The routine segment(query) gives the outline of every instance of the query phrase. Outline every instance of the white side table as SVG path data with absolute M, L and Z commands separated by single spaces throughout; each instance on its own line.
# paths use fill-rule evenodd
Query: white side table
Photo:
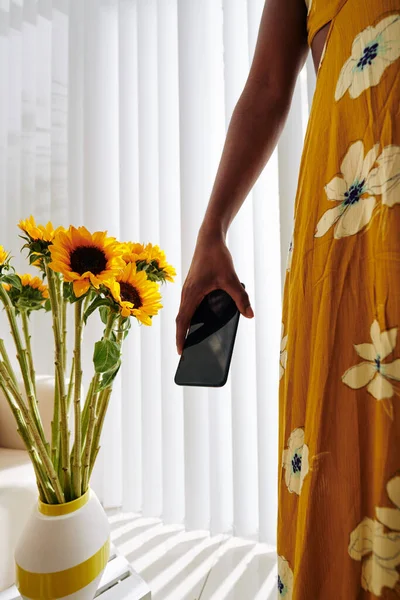
M 100 583 L 99 589 L 95 597 L 101 600 L 151 600 L 151 594 L 149 588 L 141 578 L 132 568 L 128 561 L 116 551 L 115 547 L 112 547 L 109 561 Z M 21 600 L 17 590 L 14 586 L 0 593 L 0 600 Z

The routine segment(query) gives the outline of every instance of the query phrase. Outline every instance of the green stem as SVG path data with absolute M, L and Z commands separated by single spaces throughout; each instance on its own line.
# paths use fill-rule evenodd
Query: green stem
M 62 340 L 62 352 L 64 373 L 65 375 L 67 363 L 67 303 L 64 297 L 63 290 L 63 281 L 60 282 L 59 297 L 60 301 L 62 310 L 61 311 L 61 318 Z
M 96 410 L 97 398 L 97 394 L 92 394 L 92 399 L 89 408 L 87 436 L 84 450 L 83 463 L 82 493 L 85 493 L 87 491 L 89 479 L 90 469 L 90 462 L 91 452 L 94 434 L 97 421 Z
M 47 481 L 48 481 L 45 475 L 39 471 L 39 460 L 34 448 L 27 426 L 18 407 L 14 402 L 8 390 L 4 384 L 2 379 L 0 379 L 0 388 L 1 388 L 17 424 L 17 431 L 31 457 L 32 464 L 36 474 L 36 481 L 41 499 L 45 498 L 45 492 Z
M 44 502 L 50 504 L 57 504 L 57 498 L 51 484 L 49 484 L 45 471 L 37 453 L 36 449 L 33 447 L 29 452 L 34 467 L 39 490 L 40 499 Z M 40 483 L 43 481 L 45 483 Z
M 51 500 L 51 496 L 48 492 L 46 485 L 47 478 L 39 471 L 38 458 L 31 440 L 26 424 L 23 419 L 21 412 L 14 403 L 7 389 L 0 383 L 0 386 L 17 423 L 17 431 L 24 443 L 30 455 L 33 466 L 35 470 L 36 478 L 40 499 L 45 502 Z M 0 338 L 0 353 L 3 359 L 3 361 L 12 382 L 17 389 L 18 387 L 17 380 L 5 347 L 4 341 Z
M 100 440 L 108 407 L 112 392 L 113 385 L 111 382 L 111 385 L 103 390 L 102 391 L 98 400 L 97 418 L 94 429 L 93 438 L 90 449 L 89 469 L 88 478 L 89 481 L 100 449 Z M 122 319 L 120 316 L 119 321 L 119 326 L 118 330 L 117 341 L 121 350 L 124 337 L 124 331 L 122 325 Z
M 2 357 L 3 361 L 12 380 L 15 386 L 18 388 L 18 384 L 14 370 L 9 359 L 9 357 L 5 347 L 4 340 L 0 338 L 0 353 Z
M 82 324 L 82 312 L 83 300 L 78 300 L 75 304 L 75 338 L 74 353 L 75 369 L 74 402 L 75 432 L 75 439 L 73 459 L 74 494 L 76 498 L 81 497 L 81 466 L 82 462 L 81 458 L 82 446 L 81 411 L 81 385 L 82 377 L 81 354 Z
M 92 293 L 90 289 L 89 292 L 86 294 L 83 307 L 83 313 L 84 315 L 86 311 L 89 306 L 93 294 Z
M 33 456 L 34 452 L 33 450 L 29 452 L 35 473 L 37 487 L 40 500 L 44 503 L 46 503 L 50 504 L 51 502 L 51 497 L 47 489 L 43 487 L 39 478 L 39 472 L 34 462 Z M 19 432 L 18 428 L 17 431 Z
M 84 447 L 86 436 L 88 424 L 89 416 L 89 407 L 91 399 L 92 392 L 94 388 L 93 386 L 95 378 L 94 376 L 89 386 L 89 390 L 87 392 L 81 419 L 82 427 L 82 452 Z M 92 293 L 93 292 L 89 291 L 84 298 L 82 313 L 84 317 L 86 311 L 90 303 L 92 297 Z M 73 387 L 70 386 L 68 397 L 68 409 L 72 398 L 72 393 Z M 70 384 L 73 379 L 74 373 L 74 358 L 72 362 Z M 73 445 L 71 456 L 75 455 L 74 454 L 75 446 Z
M 69 415 L 69 413 L 72 399 L 72 396 L 74 388 L 74 383 L 75 363 L 74 358 L 73 356 L 71 363 L 71 367 L 69 383 L 68 389 L 67 400 L 67 411 Z
M 85 445 L 83 449 L 83 470 L 82 493 L 85 493 L 87 489 L 91 471 L 90 467 L 92 447 L 97 420 L 96 409 L 99 396 L 97 389 L 99 384 L 100 376 L 99 372 L 94 374 L 89 390 L 86 415 L 84 411 L 84 417 L 83 424 L 85 440 Z M 110 311 L 104 333 L 103 339 L 109 339 L 112 332 L 116 316 L 112 311 Z M 85 431 L 86 427 L 87 422 L 87 432 Z
M 45 470 L 47 476 L 50 480 L 55 492 L 58 502 L 63 503 L 65 499 L 58 477 L 54 469 L 53 464 L 46 450 L 45 445 L 33 420 L 30 412 L 17 388 L 14 384 L 3 362 L 0 362 L 0 384 L 3 390 L 6 388 L 13 398 L 17 406 L 21 412 L 29 434 L 32 438 L 32 442 L 37 452 Z
M 43 443 L 46 444 L 46 440 L 38 408 L 37 401 L 26 358 L 26 353 L 22 343 L 19 328 L 17 323 L 15 309 L 7 293 L 1 284 L 0 286 L 0 298 L 4 305 L 17 352 L 17 357 L 20 367 L 29 406 L 32 414 L 32 418 Z
M 89 481 L 92 474 L 93 469 L 95 464 L 100 450 L 100 446 L 96 446 L 98 447 L 92 451 L 91 460 L 91 464 L 89 472 Z
M 86 438 L 88 430 L 89 418 L 90 407 L 93 400 L 94 387 L 97 373 L 92 379 L 91 383 L 90 383 L 88 392 L 86 396 L 84 407 L 82 413 L 82 441 L 83 447 L 86 443 Z
M 60 459 L 60 426 L 60 388 L 58 379 L 59 377 L 57 369 L 55 375 L 54 405 L 53 419 L 51 424 L 52 428 L 51 455 L 54 466 L 56 471 L 58 472 L 59 465 Z
M 46 261 L 45 265 L 47 278 L 48 282 L 52 316 L 53 320 L 53 329 L 55 348 L 55 368 L 57 372 L 57 376 L 56 381 L 58 382 L 59 390 L 60 414 L 61 450 L 61 464 L 64 475 L 64 490 L 69 500 L 70 494 L 70 478 L 69 455 L 68 415 L 67 408 L 67 396 L 65 386 L 65 382 L 63 360 L 63 342 L 61 334 L 59 305 L 58 300 L 56 280 L 56 274 L 51 270 Z
M 92 473 L 97 455 L 100 448 L 99 444 L 106 414 L 108 407 L 112 391 L 112 385 L 103 390 L 100 394 L 98 405 L 99 406 L 97 419 L 95 425 L 93 435 L 93 439 L 91 447 L 90 458 L 88 468 L 88 478 L 89 480 Z
M 29 321 L 27 311 L 21 311 L 21 316 L 24 339 L 27 353 L 27 361 L 34 392 L 36 397 L 36 376 L 34 367 L 32 350 L 31 345 L 31 338 L 29 330 Z

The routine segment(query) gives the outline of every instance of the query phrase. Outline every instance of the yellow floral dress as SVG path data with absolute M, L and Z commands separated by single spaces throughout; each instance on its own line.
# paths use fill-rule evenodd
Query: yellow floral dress
M 317 83 L 305 142 L 294 213 L 293 236 L 288 256 L 283 305 L 280 368 L 280 392 L 278 562 L 278 597 L 287 600 L 357 600 L 377 598 L 400 599 L 400 110 L 400 0 L 308 0 L 308 44 L 325 24 L 331 23 L 317 76 Z

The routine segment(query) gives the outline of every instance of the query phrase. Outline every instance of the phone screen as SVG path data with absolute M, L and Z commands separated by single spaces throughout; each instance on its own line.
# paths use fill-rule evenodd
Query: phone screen
M 214 290 L 205 297 L 198 307 L 193 316 L 175 377 L 175 382 L 179 385 L 188 385 L 210 387 L 222 387 L 226 382 L 228 375 L 239 318 L 239 312 L 233 299 L 224 290 Z

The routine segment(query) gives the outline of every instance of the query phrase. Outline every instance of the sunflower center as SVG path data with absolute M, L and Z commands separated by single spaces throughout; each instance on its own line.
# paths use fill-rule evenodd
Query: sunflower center
M 70 256 L 70 263 L 72 271 L 73 271 L 81 275 L 88 271 L 95 275 L 99 274 L 106 269 L 107 262 L 106 257 L 103 251 L 97 247 L 87 246 L 79 246 L 73 250 Z
M 357 64 L 357 67 L 362 70 L 366 67 L 372 64 L 372 62 L 378 54 L 379 43 L 375 42 L 375 43 L 365 47 L 362 55 Z
M 360 197 L 364 192 L 365 179 L 360 182 L 356 180 L 348 189 L 343 196 L 345 197 L 344 204 L 346 205 L 350 205 L 354 204 L 359 201 Z
M 297 452 L 293 455 L 292 459 L 291 464 L 292 462 L 292 467 L 293 473 L 297 473 L 301 471 L 302 457 Z
M 139 309 L 143 304 L 140 295 L 134 286 L 126 282 L 120 282 L 120 292 L 122 300 L 129 302 L 133 304 L 134 308 Z

